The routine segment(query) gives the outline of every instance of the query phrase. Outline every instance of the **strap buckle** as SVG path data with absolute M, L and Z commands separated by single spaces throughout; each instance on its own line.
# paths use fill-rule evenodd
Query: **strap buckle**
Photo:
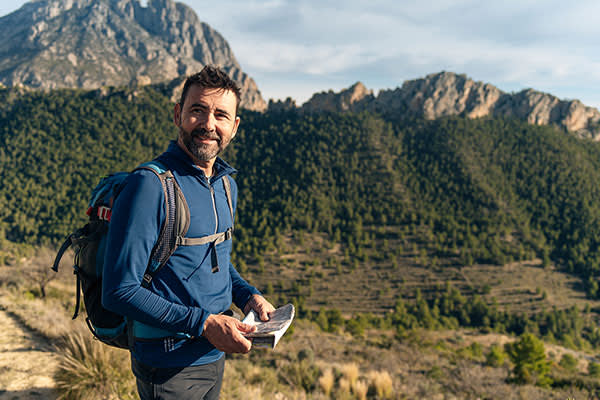
M 144 273 L 143 281 L 148 284 L 152 281 L 152 275 L 148 273 L 146 273 L 145 275 Z
M 97 215 L 100 220 L 108 221 L 109 222 L 111 218 L 112 211 L 111 208 L 105 206 L 102 206 L 98 207 Z

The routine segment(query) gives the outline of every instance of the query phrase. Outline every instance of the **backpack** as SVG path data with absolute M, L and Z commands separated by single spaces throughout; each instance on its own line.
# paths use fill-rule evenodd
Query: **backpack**
M 89 222 L 69 235 L 58 251 L 52 267 L 54 271 L 58 272 L 59 263 L 66 250 L 72 246 L 74 250 L 74 273 L 76 277 L 76 304 L 73 319 L 78 316 L 82 294 L 87 315 L 86 322 L 92 334 L 102 342 L 115 347 L 128 349 L 132 346 L 135 327 L 135 322 L 104 308 L 101 303 L 102 285 L 102 276 L 107 234 L 112 212 L 112 205 L 123 187 L 125 179 L 131 174 L 127 172 L 117 172 L 101 179 L 92 192 L 87 213 Z M 166 201 L 165 220 L 161 228 L 158 239 L 153 247 L 141 286 L 149 288 L 153 278 L 164 265 L 179 245 L 198 245 L 211 243 L 211 254 L 213 273 L 219 269 L 215 248 L 217 244 L 232 238 L 233 227 L 224 232 L 198 238 L 185 238 L 190 221 L 190 213 L 184 196 L 171 171 L 166 168 L 157 159 L 138 166 L 135 170 L 144 169 L 152 171 L 160 180 Z M 222 180 L 233 222 L 233 210 L 229 178 L 225 175 Z M 157 336 L 152 332 L 152 327 L 140 324 L 143 331 L 151 337 Z M 156 332 L 165 333 L 156 327 Z

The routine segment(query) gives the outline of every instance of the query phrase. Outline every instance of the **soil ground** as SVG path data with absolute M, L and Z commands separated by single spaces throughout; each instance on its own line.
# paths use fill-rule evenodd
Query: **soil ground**
M 57 358 L 50 345 L 46 339 L 27 328 L 8 312 L 0 309 L 0 400 L 37 399 L 56 399 L 53 376 L 57 365 Z

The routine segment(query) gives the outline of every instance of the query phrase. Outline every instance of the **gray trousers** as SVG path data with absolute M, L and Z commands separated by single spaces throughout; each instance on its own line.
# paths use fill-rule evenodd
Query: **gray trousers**
M 136 377 L 138 392 L 141 400 L 218 400 L 221 388 L 225 361 L 225 355 L 219 360 L 210 364 L 178 368 L 152 368 L 141 363 L 132 356 L 132 371 Z

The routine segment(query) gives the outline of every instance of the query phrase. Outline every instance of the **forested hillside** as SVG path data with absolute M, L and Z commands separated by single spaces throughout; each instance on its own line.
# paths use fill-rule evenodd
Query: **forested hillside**
M 581 278 L 590 297 L 598 296 L 597 277 L 600 273 L 598 182 L 600 178 L 600 149 L 596 143 L 578 139 L 554 128 L 534 126 L 513 120 L 445 118 L 432 121 L 405 119 L 400 115 L 350 114 L 301 114 L 295 111 L 262 113 L 243 112 L 240 132 L 224 156 L 238 171 L 240 194 L 236 230 L 236 261 L 242 265 L 264 265 L 263 257 L 290 238 L 318 238 L 326 249 L 338 246 L 340 257 L 320 262 L 369 269 L 381 264 L 393 263 L 401 255 L 394 243 L 407 241 L 426 267 L 467 266 L 476 263 L 496 264 L 539 258 L 546 264 L 553 262 Z M 171 121 L 172 103 L 161 94 L 149 87 L 133 89 L 108 89 L 101 91 L 58 90 L 46 93 L 4 89 L 0 90 L 0 167 L 3 181 L 0 187 L 0 237 L 3 243 L 56 244 L 85 220 L 86 203 L 90 190 L 100 177 L 112 171 L 128 170 L 162 152 L 176 133 Z
M 233 259 L 239 271 L 275 304 L 296 303 L 298 332 L 289 331 L 281 344 L 291 350 L 234 361 L 244 378 L 228 378 L 246 388 L 250 384 L 276 391 L 331 394 L 331 398 L 351 398 L 343 372 L 331 373 L 331 366 L 341 361 L 361 363 L 363 389 L 351 388 L 356 398 L 391 398 L 393 391 L 431 399 L 434 393 L 455 393 L 458 399 L 493 396 L 534 398 L 599 397 L 600 365 L 596 356 L 600 344 L 598 279 L 600 271 L 598 184 L 600 161 L 600 146 L 551 127 L 534 126 L 511 119 L 467 119 L 456 117 L 426 120 L 396 114 L 354 113 L 304 113 L 297 111 L 259 113 L 243 111 L 240 131 L 223 157 L 238 170 L 239 196 Z M 49 269 L 52 248 L 85 222 L 88 196 L 100 177 L 115 171 L 129 170 L 161 153 L 176 135 L 170 99 L 152 87 L 36 92 L 19 89 L 0 89 L 0 286 L 2 292 L 0 309 L 23 319 L 52 340 L 60 340 L 44 331 L 44 325 L 69 330 L 65 321 L 74 306 L 72 276 L 57 278 Z M 86 384 L 97 397 L 104 379 L 91 374 Z M 116 389 L 116 397 L 127 399 L 135 384 L 130 381 Z M 117 374 L 126 380 L 130 375 L 126 358 Z M 388 373 L 384 386 L 370 370 Z M 76 385 L 66 378 L 60 389 L 67 392 Z M 347 374 L 357 377 L 357 363 Z M 113 365 L 115 358 L 106 355 L 106 365 Z M 385 385 L 389 395 L 378 394 Z

